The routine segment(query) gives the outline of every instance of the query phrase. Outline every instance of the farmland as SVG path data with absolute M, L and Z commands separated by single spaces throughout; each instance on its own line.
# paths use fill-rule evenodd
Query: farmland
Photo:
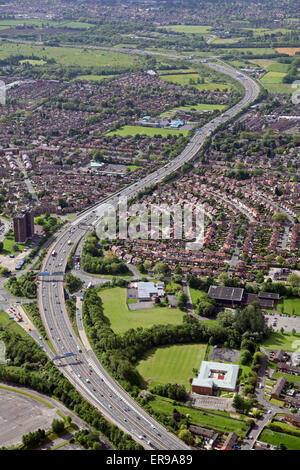
M 43 61 L 45 58 L 49 59 L 53 59 L 59 64 L 66 66 L 75 66 L 88 67 L 93 66 L 104 67 L 115 67 L 116 69 L 122 66 L 129 66 L 134 64 L 138 59 L 132 56 L 117 52 L 104 51 L 79 48 L 41 46 L 16 43 L 6 43 L 2 42 L 0 45 L 0 60 L 5 59 L 13 55 L 21 55 L 31 57 L 31 56 L 40 57 Z

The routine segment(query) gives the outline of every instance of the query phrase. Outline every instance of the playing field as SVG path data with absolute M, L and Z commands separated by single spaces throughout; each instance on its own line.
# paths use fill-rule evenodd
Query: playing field
M 289 333 L 272 332 L 268 338 L 262 343 L 262 347 L 268 350 L 277 350 L 282 349 L 288 351 L 294 352 L 299 349 L 300 343 L 300 335 L 293 335 Z
M 103 302 L 105 316 L 110 319 L 112 329 L 117 333 L 123 333 L 129 329 L 139 327 L 148 328 L 156 324 L 182 324 L 183 312 L 176 308 L 160 307 L 141 310 L 131 311 L 127 308 L 126 301 L 127 290 L 124 288 L 117 287 L 101 290 L 99 294 Z
M 193 73 L 189 74 L 182 74 L 166 75 L 160 76 L 161 79 L 172 83 L 179 84 L 182 86 L 190 86 L 196 88 L 201 91 L 202 90 L 209 90 L 213 91 L 217 89 L 222 90 L 231 88 L 228 84 L 222 83 L 217 83 L 207 82 L 207 79 L 204 80 L 204 83 L 197 83 L 197 80 L 202 77 L 197 73 L 193 74 Z M 195 83 L 189 83 L 192 79 Z
M 169 135 L 179 135 L 181 134 L 185 136 L 188 135 L 188 130 L 176 129 L 168 129 L 152 127 L 136 126 L 131 126 L 127 125 L 117 130 L 107 133 L 108 136 L 118 135 L 122 137 L 132 136 L 136 136 L 138 134 L 146 135 L 152 137 L 156 135 L 160 136 L 165 137 Z
M 272 431 L 272 430 L 267 428 L 262 431 L 262 432 L 259 437 L 259 440 L 276 446 L 279 447 L 282 442 L 285 445 L 288 450 L 300 450 L 300 437 L 296 436 L 294 436 L 284 433 Z
M 138 363 L 137 369 L 145 380 L 151 382 L 152 387 L 157 384 L 176 383 L 185 386 L 187 390 L 190 390 L 190 386 L 189 379 L 195 376 L 193 372 L 193 368 L 199 370 L 201 362 L 204 358 L 206 348 L 206 344 L 189 344 L 185 345 L 181 344 L 156 348 L 149 351 L 146 358 Z

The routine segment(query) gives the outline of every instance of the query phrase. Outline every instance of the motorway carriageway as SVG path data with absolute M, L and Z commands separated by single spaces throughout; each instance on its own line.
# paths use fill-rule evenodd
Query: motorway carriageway
M 104 201 L 81 214 L 66 227 L 59 230 L 55 244 L 51 247 L 43 264 L 42 271 L 49 272 L 51 276 L 43 276 L 38 285 L 38 303 L 42 319 L 48 335 L 58 354 L 69 352 L 76 352 L 77 360 L 72 357 L 63 359 L 63 364 L 60 369 L 80 393 L 92 404 L 110 421 L 129 434 L 146 449 L 175 450 L 189 450 L 188 446 L 157 422 L 136 403 L 109 375 L 91 351 L 86 351 L 75 334 L 67 313 L 64 299 L 63 284 L 67 260 L 73 246 L 94 227 L 102 213 Z M 181 154 L 163 167 L 144 178 L 140 181 L 122 190 L 119 194 L 106 199 L 104 203 L 116 206 L 120 197 L 133 198 L 140 191 L 154 184 L 161 182 L 163 178 L 179 168 L 186 162 L 194 158 L 208 135 L 222 123 L 228 120 L 256 99 L 259 93 L 259 87 L 253 80 L 245 76 L 241 76 L 237 71 L 216 64 L 208 63 L 207 65 L 221 72 L 226 73 L 241 82 L 245 88 L 245 94 L 240 102 L 207 124 L 197 131 Z M 52 258 L 51 253 L 54 248 L 57 252 L 56 256 Z M 71 246 L 67 243 L 71 239 Z

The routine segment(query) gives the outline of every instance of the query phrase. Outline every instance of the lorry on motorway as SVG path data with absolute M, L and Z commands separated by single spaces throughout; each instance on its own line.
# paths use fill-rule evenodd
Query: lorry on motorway
M 87 284 L 87 289 L 91 288 L 92 286 L 93 288 L 92 282 L 89 282 L 88 286 Z
M 22 316 L 18 313 L 16 316 L 17 321 L 20 322 L 22 321 Z
M 51 254 L 52 257 L 55 257 L 56 256 L 56 252 L 54 249 Z

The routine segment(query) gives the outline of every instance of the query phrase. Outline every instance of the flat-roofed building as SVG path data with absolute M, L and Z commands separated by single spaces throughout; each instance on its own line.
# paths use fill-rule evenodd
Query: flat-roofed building
M 235 364 L 229 364 L 216 362 L 202 361 L 198 376 L 192 380 L 192 392 L 207 395 L 213 395 L 213 389 L 216 388 L 229 391 L 234 391 L 236 388 L 236 383 L 238 375 L 239 366 Z

